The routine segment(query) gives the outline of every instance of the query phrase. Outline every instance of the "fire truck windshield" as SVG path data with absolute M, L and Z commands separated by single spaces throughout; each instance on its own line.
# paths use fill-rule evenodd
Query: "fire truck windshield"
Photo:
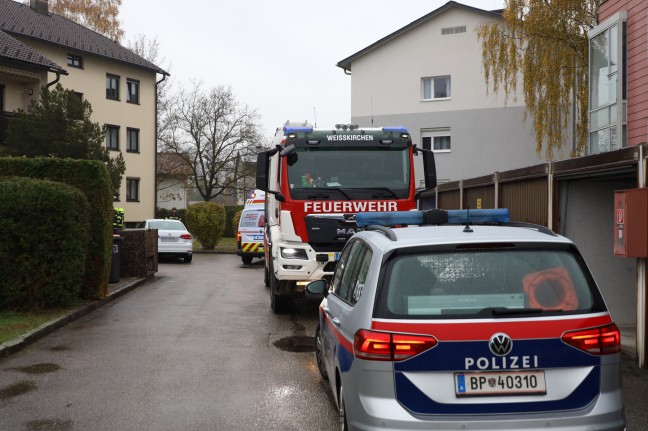
M 286 164 L 288 172 L 289 193 L 293 199 L 360 199 L 364 200 L 379 199 L 403 199 L 408 197 L 410 192 L 410 149 L 406 146 L 346 146 L 296 146 L 297 160 L 291 167 Z

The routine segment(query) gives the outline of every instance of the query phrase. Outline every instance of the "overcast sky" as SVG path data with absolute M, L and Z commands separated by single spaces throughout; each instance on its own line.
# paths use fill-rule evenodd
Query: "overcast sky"
M 300 0 L 193 0 L 181 2 L 177 0 L 122 0 L 119 19 L 125 32 L 124 45 L 142 35 L 159 40 L 162 61 L 157 65 L 170 72 L 176 84 L 189 87 L 192 79 L 202 81 L 208 89 L 220 85 L 230 86 L 240 103 L 256 109 L 261 117 L 261 123 L 269 141 L 277 127 L 283 126 L 286 120 L 306 120 L 320 127 L 332 127 L 337 123 L 350 123 L 350 76 L 345 75 L 337 63 L 417 19 L 444 5 L 446 0 L 328 0 L 322 1 Z M 459 0 L 464 4 L 487 10 L 502 9 L 505 0 Z

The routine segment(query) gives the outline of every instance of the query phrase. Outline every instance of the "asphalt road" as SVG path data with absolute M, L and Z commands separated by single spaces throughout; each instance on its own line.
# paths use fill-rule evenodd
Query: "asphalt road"
M 320 378 L 314 359 L 312 336 L 315 331 L 318 301 L 301 301 L 292 313 L 277 316 L 270 311 L 268 293 L 263 283 L 263 265 L 244 266 L 236 255 L 197 254 L 190 265 L 174 261 L 160 263 L 155 279 L 96 311 L 56 331 L 20 352 L 0 361 L 0 430 L 58 431 L 81 430 L 335 430 L 336 414 L 330 394 Z
M 318 300 L 300 300 L 289 314 L 275 315 L 270 311 L 268 293 L 263 283 L 263 265 L 259 262 L 246 266 L 234 255 L 199 254 L 189 266 L 179 260 L 162 262 L 154 280 L 0 361 L 0 431 L 145 430 L 336 430 L 336 413 L 327 384 L 321 380 L 314 359 L 312 336 L 315 328 Z M 628 431 L 648 430 L 648 370 L 638 370 L 632 357 L 624 356 L 623 376 Z

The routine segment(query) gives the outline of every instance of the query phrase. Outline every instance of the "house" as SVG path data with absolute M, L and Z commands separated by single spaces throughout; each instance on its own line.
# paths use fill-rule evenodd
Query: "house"
M 189 180 L 192 174 L 192 171 L 189 159 L 184 155 L 171 152 L 158 153 L 156 174 L 157 182 L 157 204 L 159 208 L 170 209 L 174 207 L 178 209 L 186 209 L 188 205 L 188 191 L 191 185 Z
M 65 89 L 71 89 L 93 106 L 92 121 L 107 126 L 106 146 L 114 154 L 122 153 L 127 164 L 121 188 L 116 194 L 115 205 L 125 209 L 126 226 L 136 226 L 141 220 L 154 217 L 156 204 L 156 83 L 169 75 L 166 71 L 110 39 L 58 15 L 49 12 L 47 0 L 30 0 L 29 5 L 10 0 L 0 0 L 0 110 L 2 114 L 0 130 L 5 130 L 12 113 L 18 109 L 27 109 L 32 100 L 37 98 L 41 87 L 61 83 Z
M 496 93 L 486 86 L 482 64 L 481 45 L 476 34 L 476 28 L 483 23 L 501 19 L 501 11 L 487 11 L 450 1 L 441 7 L 337 63 L 351 77 L 351 122 L 365 127 L 395 125 L 403 125 L 411 132 L 415 144 L 435 151 L 438 180 L 442 183 L 540 163 L 544 161 L 536 155 L 533 127 L 530 120 L 524 121 L 524 98 L 522 92 L 506 101 L 503 93 Z M 570 148 L 553 155 L 558 159 L 568 157 Z M 422 162 L 417 160 L 417 182 L 422 171 Z

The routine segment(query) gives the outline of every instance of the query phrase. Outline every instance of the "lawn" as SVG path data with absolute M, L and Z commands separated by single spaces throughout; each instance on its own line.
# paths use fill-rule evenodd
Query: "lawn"
M 71 308 L 60 308 L 62 309 L 46 310 L 39 312 L 34 312 L 22 313 L 11 311 L 0 311 L 0 344 L 18 337 L 36 328 L 49 321 L 64 316 L 73 309 Z

